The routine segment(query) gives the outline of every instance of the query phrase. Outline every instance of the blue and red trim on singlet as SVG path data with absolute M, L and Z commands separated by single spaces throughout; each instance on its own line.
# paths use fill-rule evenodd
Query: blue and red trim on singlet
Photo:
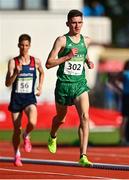
M 12 112 L 20 112 L 27 106 L 31 104 L 35 104 L 37 103 L 35 95 L 35 90 L 36 76 L 37 78 L 36 74 L 35 59 L 33 56 L 30 56 L 30 63 L 27 65 L 23 65 L 22 68 L 21 72 L 19 74 L 15 80 L 12 86 L 11 98 L 9 106 L 9 110 Z M 30 93 L 17 93 L 16 91 L 17 81 L 19 77 L 22 78 L 29 77 L 29 75 L 30 73 L 32 77 L 33 75 L 33 79 L 32 92 Z M 14 57 L 15 64 L 16 68 L 18 66 L 20 62 L 19 61 L 19 57 L 17 56 L 18 57 Z M 22 77 L 20 77 L 21 75 L 22 73 Z M 26 75 L 25 77 L 23 76 Z

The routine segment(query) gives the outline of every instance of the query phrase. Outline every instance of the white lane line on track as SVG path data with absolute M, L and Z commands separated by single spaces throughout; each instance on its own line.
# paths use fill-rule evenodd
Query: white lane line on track
M 16 172 L 25 173 L 38 174 L 53 175 L 68 176 L 76 177 L 80 178 L 84 178 L 97 179 L 106 179 L 111 180 L 109 179 L 113 180 L 113 178 L 103 177 L 95 176 L 91 176 L 79 175 L 71 174 L 63 173 L 49 172 L 42 172 L 38 171 L 24 170 L 10 169 L 4 168 L 0 168 L 0 171 L 5 171 Z

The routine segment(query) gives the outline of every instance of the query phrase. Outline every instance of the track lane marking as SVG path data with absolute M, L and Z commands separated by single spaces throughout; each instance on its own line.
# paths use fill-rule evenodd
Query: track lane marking
M 39 174 L 54 175 L 67 176 L 71 176 L 81 178 L 86 178 L 97 179 L 95 178 L 100 179 L 105 179 L 106 178 L 107 179 L 108 178 L 108 180 L 111 180 L 109 179 L 114 180 L 116 179 L 105 177 L 93 176 L 78 175 L 65 173 L 47 172 L 34 171 L 28 170 L 20 170 L 14 169 L 0 168 L 0 171 L 8 171 L 15 172 L 28 173 Z

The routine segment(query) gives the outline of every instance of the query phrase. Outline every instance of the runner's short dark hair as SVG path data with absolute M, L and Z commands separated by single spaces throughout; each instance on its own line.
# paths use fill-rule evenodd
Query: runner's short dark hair
M 71 18 L 79 16 L 83 17 L 83 13 L 80 11 L 76 9 L 72 9 L 74 10 L 70 10 L 67 16 L 67 18 L 68 22 Z
M 23 41 L 24 40 L 28 40 L 31 44 L 31 39 L 30 35 L 26 34 L 21 34 L 19 38 L 19 43 Z

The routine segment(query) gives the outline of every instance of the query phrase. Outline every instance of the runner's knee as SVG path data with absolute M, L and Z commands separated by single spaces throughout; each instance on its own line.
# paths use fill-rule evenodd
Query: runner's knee
M 89 121 L 89 114 L 87 113 L 82 113 L 81 118 L 82 122 L 86 122 Z

